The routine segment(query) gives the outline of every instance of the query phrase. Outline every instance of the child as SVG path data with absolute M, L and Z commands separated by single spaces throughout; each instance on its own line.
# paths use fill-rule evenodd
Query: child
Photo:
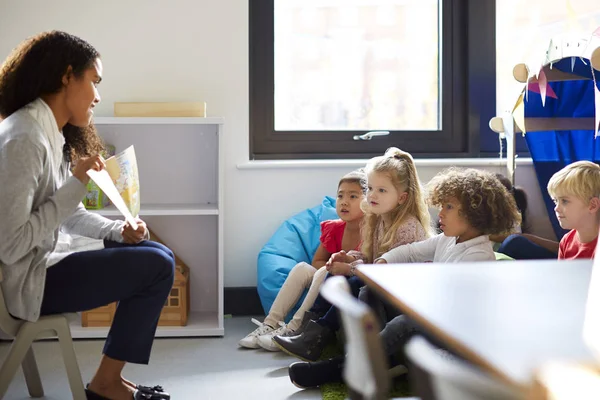
M 508 235 L 504 234 L 500 235 L 491 235 L 490 238 L 494 244 L 495 251 L 506 255 L 515 259 L 557 259 L 559 242 L 552 240 L 543 238 L 529 233 L 529 227 L 527 223 L 527 208 L 528 204 L 526 194 L 522 188 L 513 186 L 510 181 L 504 176 L 500 174 L 495 175 L 500 181 L 514 197 L 518 209 L 521 215 L 522 219 L 520 226 Z
M 558 260 L 566 260 L 584 258 L 594 258 L 595 251 L 600 225 L 600 166 L 590 161 L 581 161 L 570 164 L 552 176 L 547 187 L 549 193 L 556 205 L 555 210 L 556 215 L 562 228 L 571 230 L 561 240 L 559 245 Z
M 355 295 L 363 284 L 359 279 L 353 277 L 356 265 L 363 262 L 370 262 L 396 246 L 424 240 L 431 235 L 430 218 L 412 156 L 396 148 L 389 148 L 384 155 L 370 160 L 366 167 L 368 188 L 366 201 L 362 204 L 365 211 L 364 226 L 362 231 L 363 239 L 360 252 L 340 252 L 333 255 L 326 265 L 330 275 L 343 275 L 351 277 L 349 283 Z M 274 336 L 273 341 L 285 352 L 302 359 L 316 360 L 329 340 L 339 328 L 339 319 L 334 308 L 330 308 L 326 315 L 317 321 L 309 321 L 304 331 L 297 336 Z
M 409 244 L 392 249 L 374 261 L 378 263 L 435 262 L 452 263 L 470 261 L 493 261 L 495 257 L 488 235 L 506 232 L 521 220 L 513 198 L 502 184 L 491 173 L 470 169 L 465 170 L 449 169 L 437 175 L 428 185 L 430 190 L 429 203 L 440 208 L 439 219 L 443 233 L 421 242 Z M 289 369 L 290 378 L 295 385 L 302 388 L 318 386 L 327 382 L 341 381 L 344 360 L 343 356 L 328 360 L 310 363 L 300 362 L 292 364 Z M 386 353 L 391 356 L 400 350 L 410 335 L 417 330 L 413 322 L 397 312 L 386 316 L 383 322 L 387 322 L 380 334 Z M 364 290 L 359 298 L 364 299 Z
M 257 348 L 262 347 L 267 350 L 276 351 L 279 349 L 273 347 L 271 338 L 275 335 L 285 335 L 297 332 L 301 329 L 305 314 L 313 304 L 328 270 L 324 268 L 326 262 L 332 254 L 344 249 L 351 250 L 360 247 L 360 225 L 363 215 L 360 205 L 366 190 L 366 182 L 364 170 L 357 170 L 343 176 L 339 181 L 337 194 L 336 211 L 340 219 L 322 222 L 320 244 L 312 260 L 312 265 L 302 262 L 293 267 L 278 294 L 270 310 L 263 323 L 253 320 L 259 327 L 239 341 L 239 345 L 246 348 Z M 287 325 L 282 322 L 285 317 L 309 285 L 309 290 L 301 306 Z

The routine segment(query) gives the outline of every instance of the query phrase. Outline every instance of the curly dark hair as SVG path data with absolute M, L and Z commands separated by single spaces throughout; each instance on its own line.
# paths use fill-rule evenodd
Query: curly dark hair
M 512 195 L 514 197 L 517 208 L 521 215 L 521 233 L 529 233 L 530 231 L 527 215 L 528 202 L 526 193 L 525 193 L 524 189 L 518 186 L 513 186 L 508 178 L 501 174 L 497 173 L 495 175 L 497 179 L 501 182 Z
M 86 70 L 92 67 L 94 62 L 100 56 L 97 50 L 82 39 L 67 33 L 59 31 L 44 32 L 25 40 L 15 48 L 0 67 L 0 117 L 6 118 L 18 110 L 41 96 L 59 92 L 62 87 L 62 78 L 70 66 L 75 77 L 80 79 Z M 70 161 L 75 161 L 80 157 L 88 156 L 99 153 L 104 146 L 93 125 L 86 127 L 77 127 L 67 123 L 63 128 L 63 134 L 65 138 L 65 155 Z
M 432 206 L 441 207 L 452 199 L 456 199 L 460 205 L 459 213 L 466 219 L 471 226 L 486 235 L 507 233 L 511 232 L 516 224 L 520 223 L 521 217 L 513 197 L 502 183 L 491 173 L 475 169 L 466 169 L 450 168 L 435 176 L 427 185 L 429 194 L 428 201 Z

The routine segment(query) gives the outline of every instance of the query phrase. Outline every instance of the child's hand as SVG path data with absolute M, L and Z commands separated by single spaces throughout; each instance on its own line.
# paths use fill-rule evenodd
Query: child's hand
M 144 240 L 146 237 L 147 232 L 147 228 L 145 222 L 140 219 L 136 217 L 135 219 L 138 225 L 138 229 L 134 230 L 132 226 L 127 221 L 121 230 L 121 234 L 123 237 L 125 243 L 132 244 L 137 244 Z
M 344 250 L 340 250 L 342 251 L 332 254 L 328 262 L 328 264 L 334 263 L 335 262 L 350 263 L 354 261 L 355 261 L 354 257 L 347 255 L 347 254 Z
M 342 262 L 336 262 L 338 261 L 331 263 L 331 265 L 327 267 L 326 267 L 328 272 L 333 275 L 339 275 L 350 276 L 351 274 L 350 268 L 350 264 Z

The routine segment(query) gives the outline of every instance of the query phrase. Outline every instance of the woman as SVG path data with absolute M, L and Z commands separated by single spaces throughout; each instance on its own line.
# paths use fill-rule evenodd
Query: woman
M 9 56 L 0 68 L 0 154 L 0 266 L 4 279 L 2 287 L 9 312 L 17 318 L 34 321 L 42 315 L 89 310 L 115 301 L 119 304 L 105 344 L 100 365 L 86 390 L 88 399 L 128 400 L 133 399 L 169 399 L 159 386 L 152 388 L 135 385 L 122 377 L 121 372 L 126 362 L 147 364 L 161 310 L 172 287 L 174 276 L 174 255 L 163 245 L 148 241 L 149 233 L 144 222 L 138 219 L 138 230 L 121 221 L 114 221 L 86 211 L 81 204 L 89 178 L 85 172 L 91 169 L 102 170 L 105 166 L 101 156 L 102 144 L 91 122 L 94 107 L 100 100 L 97 87 L 102 78 L 102 64 L 97 51 L 82 39 L 63 32 L 53 31 L 40 34 L 21 43 Z

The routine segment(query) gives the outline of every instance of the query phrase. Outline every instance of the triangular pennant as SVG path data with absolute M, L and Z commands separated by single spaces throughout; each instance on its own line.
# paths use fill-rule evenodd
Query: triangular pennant
M 576 57 L 571 57 L 571 69 L 572 73 L 574 71 L 574 67 L 576 62 Z
M 528 91 L 530 91 L 536 93 L 541 94 L 539 82 L 535 81 L 528 83 Z M 547 84 L 546 89 L 546 97 L 550 97 L 555 99 L 559 99 L 557 95 L 550 84 Z
M 514 176 L 515 156 L 516 155 L 514 145 L 514 126 L 515 122 L 513 117 L 509 112 L 505 112 L 502 116 L 504 134 L 506 139 L 507 147 L 507 157 L 508 161 L 507 166 L 510 177 Z
M 538 80 L 540 92 L 541 97 L 542 105 L 545 106 L 545 104 L 547 89 L 548 84 L 547 80 L 546 75 L 543 69 L 542 69 L 538 75 Z
M 600 90 L 596 87 L 598 86 L 594 85 L 595 97 L 595 119 L 594 136 L 598 138 L 600 119 Z
M 512 112 L 514 113 L 515 110 L 520 106 L 523 101 L 523 93 L 521 93 L 518 98 L 513 108 Z
M 600 37 L 600 27 L 598 27 L 592 34 L 592 36 L 596 36 Z
M 527 134 L 526 133 L 525 121 L 524 114 L 524 110 L 523 95 L 521 95 L 512 113 L 514 121 L 516 124 L 520 129 L 521 130 L 523 135 Z

